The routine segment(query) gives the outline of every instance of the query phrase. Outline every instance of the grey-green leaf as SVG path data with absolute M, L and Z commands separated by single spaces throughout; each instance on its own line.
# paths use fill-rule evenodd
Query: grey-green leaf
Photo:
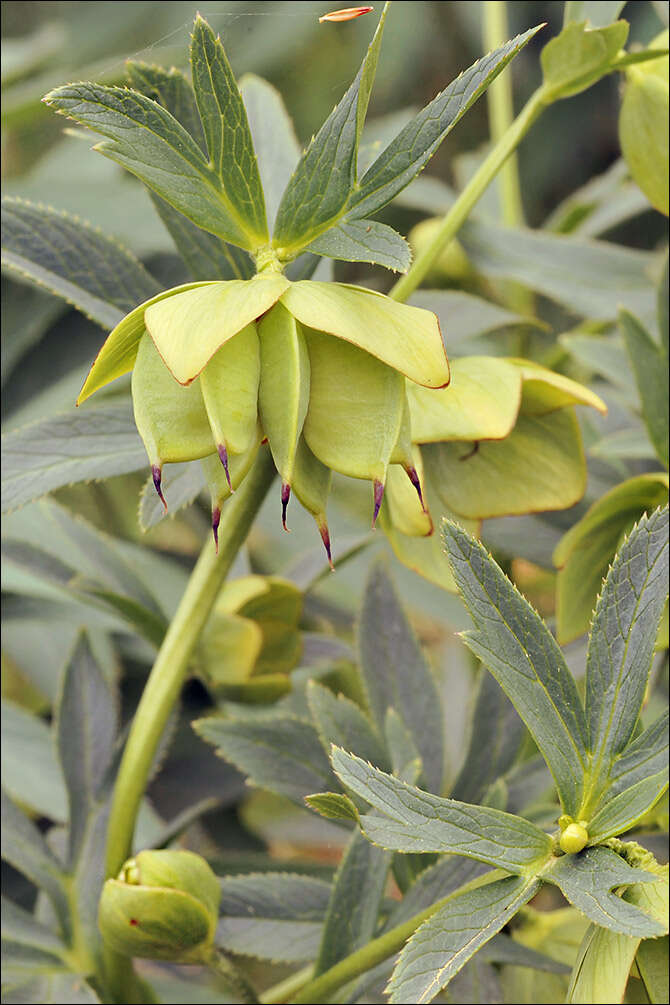
M 331 892 L 331 885 L 322 880 L 297 874 L 279 873 L 252 874 L 238 876 L 228 876 L 221 880 L 222 896 L 216 939 L 216 945 L 232 952 L 287 963 L 314 959 L 318 951 L 325 916 Z
M 336 221 L 346 204 L 356 181 L 358 145 L 379 55 L 388 5 L 386 5 L 358 74 L 346 93 L 322 126 L 301 158 L 284 193 L 278 209 L 273 243 L 280 247 L 299 246 L 307 244 Z
M 51 208 L 5 197 L 2 202 L 2 264 L 13 272 L 66 301 L 106 329 L 112 329 L 127 312 L 160 291 L 160 286 L 135 257 L 115 241 L 79 219 Z
M 538 615 L 505 576 L 483 547 L 455 523 L 443 524 L 444 539 L 456 582 L 477 629 L 464 635 L 466 644 L 491 672 L 512 702 L 531 732 L 553 775 L 565 812 L 574 815 L 580 804 L 586 759 L 587 731 L 584 713 L 576 685 L 557 644 Z
M 612 765 L 606 797 L 608 799 L 616 796 L 641 780 L 664 770 L 667 775 L 668 763 L 669 729 L 669 713 L 667 708 L 656 722 L 630 743 Z
M 65 824 L 68 814 L 66 793 L 61 771 L 57 759 L 52 731 L 44 720 L 11 701 L 3 697 L 1 716 L 3 745 L 2 772 L 3 786 L 10 796 L 39 817 L 44 816 L 57 823 Z
M 440 697 L 437 685 L 403 609 L 386 568 L 382 563 L 376 563 L 371 568 L 365 588 L 358 632 L 360 665 L 371 711 L 379 729 L 383 731 L 387 709 L 393 707 L 405 723 L 420 754 L 428 787 L 433 792 L 441 792 L 444 759 L 443 716 Z
M 493 80 L 539 30 L 540 26 L 528 30 L 482 58 L 462 73 L 427 105 L 396 137 L 379 156 L 364 175 L 357 190 L 350 201 L 346 215 L 347 220 L 359 219 L 372 215 L 394 198 L 420 172 L 451 130 L 474 103 L 485 91 Z
M 17 508 L 65 485 L 123 474 L 145 467 L 147 463 L 145 450 L 135 427 L 130 401 L 110 403 L 51 417 L 2 435 L 2 513 Z
M 408 1002 L 427 1003 L 435 997 L 474 954 L 496 934 L 538 890 L 539 882 L 534 878 L 509 876 L 455 896 L 415 932 L 402 951 L 387 991 L 391 993 L 391 1002 L 398 1003 Z
M 281 198 L 300 156 L 301 150 L 294 131 L 293 124 L 279 92 L 268 82 L 252 74 L 245 75 L 240 81 L 239 86 L 244 102 L 255 149 L 264 195 L 269 226 L 273 226 Z
M 625 4 L 625 0 L 583 0 L 566 0 L 564 7 L 564 25 L 573 22 L 587 21 L 594 27 L 603 27 L 616 20 Z
M 81 846 L 89 815 L 101 794 L 101 787 L 113 755 L 116 736 L 118 712 L 116 698 L 93 655 L 87 635 L 81 634 L 65 671 L 60 699 L 56 711 L 58 752 L 67 788 L 70 809 L 69 842 L 70 862 L 74 864 Z
M 649 675 L 658 626 L 668 593 L 668 506 L 642 517 L 616 556 L 597 604 L 591 631 L 587 660 L 586 707 L 592 757 L 590 796 L 592 806 L 605 787 L 612 763 L 628 744 L 639 715 Z
M 61 919 L 68 917 L 63 886 L 63 868 L 34 824 L 24 815 L 2 789 L 1 798 L 2 856 L 8 862 L 49 895 Z
M 667 377 L 668 357 L 662 346 L 654 341 L 646 330 L 634 316 L 625 310 L 619 313 L 619 322 L 642 404 L 642 412 L 649 436 L 659 459 L 667 469 L 669 462 L 669 402 Z
M 221 43 L 205 20 L 197 14 L 192 37 L 190 57 L 195 95 L 207 143 L 209 159 L 237 216 L 244 222 L 249 232 L 257 237 L 259 245 L 269 238 L 262 186 L 245 108 L 233 74 Z
M 161 522 L 167 515 L 173 516 L 182 508 L 191 504 L 206 487 L 206 482 L 201 465 L 192 461 L 183 463 L 167 464 L 163 467 L 161 484 L 163 493 L 169 504 L 168 515 L 156 492 L 152 476 L 149 477 L 141 493 L 138 512 L 140 527 L 145 531 Z
M 365 714 L 354 702 L 341 694 L 336 697 L 329 689 L 311 680 L 307 686 L 307 696 L 312 717 L 326 754 L 330 754 L 332 743 L 355 751 L 358 755 L 382 768 L 389 768 L 389 760 L 383 743 Z
M 319 255 L 343 261 L 364 262 L 380 265 L 395 272 L 405 273 L 411 264 L 411 250 L 404 238 L 389 226 L 376 221 L 360 220 L 345 221 L 321 234 L 307 246 L 306 250 Z
M 370 840 L 388 849 L 409 852 L 444 852 L 474 858 L 519 874 L 540 867 L 550 854 L 552 840 L 543 832 L 526 820 L 498 810 L 439 797 L 413 787 L 379 770 L 338 748 L 334 748 L 332 758 L 333 768 L 343 784 L 372 805 L 381 815 L 367 814 L 360 819 L 361 828 Z
M 193 138 L 166 109 L 140 93 L 124 88 L 86 83 L 75 83 L 52 90 L 43 100 L 62 114 L 108 137 L 94 148 L 126 168 L 171 205 L 197 225 L 242 248 L 251 249 L 257 245 L 258 238 L 239 215 L 224 190 L 220 180 Z
M 390 855 L 366 841 L 359 830 L 355 830 L 351 837 L 335 876 L 318 954 L 315 965 L 315 975 L 320 974 L 367 943 L 373 935 L 376 927 L 390 862 Z
M 611 849 L 601 846 L 588 848 L 576 855 L 565 855 L 557 859 L 544 874 L 544 878 L 558 886 L 568 901 L 596 924 L 628 936 L 646 938 L 664 934 L 663 927 L 650 916 L 612 893 L 613 888 L 636 883 L 657 881 L 655 876 L 643 870 L 632 868 Z
M 324 751 L 315 728 L 303 720 L 288 715 L 276 714 L 270 717 L 253 721 L 245 719 L 236 720 L 213 717 L 198 720 L 193 725 L 199 735 L 217 748 L 217 753 L 247 775 L 254 784 L 289 797 L 302 804 L 305 795 L 334 787 L 334 780 Z

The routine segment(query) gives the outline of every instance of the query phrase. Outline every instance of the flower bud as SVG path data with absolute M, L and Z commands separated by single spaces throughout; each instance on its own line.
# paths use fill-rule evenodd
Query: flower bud
M 561 835 L 559 842 L 560 849 L 567 854 L 575 854 L 579 852 L 587 845 L 589 838 L 588 830 L 580 823 L 571 823 L 566 826 Z
M 220 888 L 218 880 L 204 859 L 190 851 L 148 850 L 127 861 L 116 879 L 110 879 L 104 884 L 99 906 L 98 924 L 104 939 L 113 949 L 126 955 L 188 963 L 196 963 L 205 960 L 212 946 L 218 918 Z

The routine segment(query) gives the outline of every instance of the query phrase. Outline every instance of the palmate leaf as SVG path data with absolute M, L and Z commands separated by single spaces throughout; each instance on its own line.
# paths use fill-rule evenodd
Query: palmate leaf
M 551 840 L 546 834 L 524 819 L 497 810 L 439 797 L 413 787 L 377 769 L 339 748 L 333 748 L 332 761 L 334 770 L 344 785 L 371 804 L 381 815 L 367 814 L 360 818 L 360 825 L 369 840 L 385 848 L 407 852 L 444 852 L 474 858 L 517 874 L 528 874 L 540 868 L 551 853 Z
M 336 222 L 346 204 L 355 183 L 358 148 L 376 70 L 388 7 L 387 3 L 357 76 L 344 96 L 324 123 L 299 162 L 282 197 L 278 210 L 274 234 L 274 244 L 282 249 L 305 246 Z
M 639 715 L 650 670 L 658 625 L 667 598 L 668 558 L 668 506 L 642 518 L 616 556 L 597 605 L 592 626 L 587 661 L 586 692 L 586 714 L 592 760 L 586 806 L 593 807 L 606 790 L 611 766 L 617 756 L 623 752 L 631 737 Z
M 475 631 L 464 634 L 466 644 L 491 672 L 512 702 L 531 732 L 551 771 L 565 812 L 574 817 L 581 803 L 584 773 L 587 763 L 587 724 L 575 682 L 555 641 L 538 615 L 505 576 L 483 547 L 456 524 L 446 522 L 443 527 L 445 545 L 455 579 L 475 624 Z
M 125 313 L 160 291 L 159 284 L 136 258 L 113 239 L 104 235 L 88 224 L 64 212 L 16 199 L 6 198 L 2 200 L 2 265 L 28 281 L 46 289 L 73 306 L 106 329 L 113 328 Z
M 398 1003 L 409 1002 L 426 1003 L 431 1001 L 476 952 L 498 932 L 537 891 L 540 885 L 537 879 L 526 876 L 509 876 L 470 890 L 456 894 L 435 914 L 418 929 L 408 942 L 402 952 L 387 990 L 391 993 L 391 1002 Z

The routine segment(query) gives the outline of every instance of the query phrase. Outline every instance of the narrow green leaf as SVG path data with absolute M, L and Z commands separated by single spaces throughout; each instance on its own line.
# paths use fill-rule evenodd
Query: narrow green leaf
M 4 336 L 0 345 L 1 361 L 1 379 L 4 387 L 15 366 L 33 346 L 37 345 L 51 326 L 64 312 L 64 306 L 52 296 L 33 286 L 11 279 L 8 274 L 3 274 L 0 279 L 1 284 L 0 303 L 2 314 L 2 328 Z
M 664 934 L 663 926 L 651 916 L 611 892 L 616 887 L 646 882 L 657 882 L 657 877 L 646 871 L 632 868 L 612 850 L 602 846 L 588 848 L 576 855 L 565 855 L 555 860 L 543 874 L 544 879 L 558 886 L 568 901 L 597 925 L 630 937 L 649 938 Z
M 358 645 L 361 671 L 371 711 L 379 729 L 384 729 L 387 710 L 392 707 L 404 722 L 421 757 L 427 785 L 432 792 L 441 792 L 444 764 L 444 717 L 437 685 L 403 609 L 387 570 L 381 563 L 372 566 L 366 583 L 358 633 Z
M 45 816 L 58 823 L 65 823 L 68 817 L 66 792 L 60 767 L 55 756 L 56 752 L 51 731 L 47 723 L 18 705 L 4 698 L 2 704 L 3 767 L 2 775 L 4 788 L 12 798 L 39 816 Z
M 108 138 L 97 144 L 95 149 L 125 167 L 172 206 L 197 225 L 231 243 L 248 250 L 256 247 L 258 240 L 240 217 L 224 190 L 222 184 L 195 141 L 169 112 L 146 96 L 124 88 L 86 83 L 75 83 L 52 90 L 43 100 L 58 112 Z
M 535 878 L 509 876 L 455 896 L 415 932 L 402 951 L 387 990 L 391 995 L 391 1002 L 400 1003 L 410 1001 L 421 1003 L 430 1002 L 449 982 L 473 955 L 497 933 L 538 890 L 539 884 Z
M 666 473 L 650 473 L 631 478 L 616 486 L 595 502 L 586 513 L 562 538 L 553 555 L 554 564 L 559 568 L 557 583 L 557 634 L 560 642 L 567 643 L 587 631 L 599 592 L 620 538 L 644 513 L 664 504 L 667 499 L 668 477 Z
M 52 901 L 61 921 L 68 915 L 63 887 L 63 868 L 36 827 L 19 809 L 3 790 L 1 795 L 2 857 L 38 887 L 46 892 Z
M 334 770 L 344 785 L 369 802 L 381 815 L 368 814 L 361 817 L 361 828 L 370 840 L 388 849 L 409 852 L 443 852 L 475 858 L 519 875 L 540 867 L 551 851 L 551 839 L 528 821 L 501 811 L 460 802 L 436 796 L 413 787 L 379 770 L 338 748 L 334 748 L 332 758 Z
M 389 759 L 383 743 L 365 714 L 354 702 L 341 694 L 336 697 L 329 689 L 311 680 L 307 686 L 307 697 L 312 717 L 326 754 L 329 755 L 333 744 L 357 751 L 358 755 L 382 768 L 389 767 Z
M 608 793 L 604 798 L 602 807 L 591 817 L 588 828 L 590 840 L 596 843 L 626 832 L 635 826 L 659 800 L 668 787 L 668 771 L 667 764 L 659 770 L 642 778 L 611 799 Z
M 589 87 L 611 70 L 613 61 L 624 45 L 628 36 L 629 26 L 626 21 L 617 21 L 600 28 L 587 28 L 584 20 L 579 23 L 567 23 L 562 32 L 545 46 L 541 55 L 542 70 L 548 99 L 554 101 L 569 97 Z
M 646 330 L 633 315 L 626 311 L 620 311 L 619 322 L 642 404 L 642 412 L 649 436 L 659 459 L 667 469 L 669 462 L 669 402 L 666 375 L 668 363 L 667 353 L 659 344 L 654 341 Z
M 656 722 L 630 743 L 612 765 L 606 797 L 608 800 L 645 778 L 667 769 L 668 761 L 668 710 L 666 709 Z
M 538 615 L 505 576 L 483 547 L 455 523 L 445 523 L 443 529 L 445 544 L 456 582 L 477 629 L 465 635 L 466 644 L 491 672 L 512 702 L 531 732 L 553 775 L 565 812 L 575 816 L 581 800 L 587 745 L 587 726 L 577 687 L 557 644 Z
M 118 243 L 82 221 L 63 212 L 17 199 L 5 198 L 2 202 L 2 263 L 6 268 L 66 301 L 104 328 L 113 328 L 127 311 L 160 291 L 159 285 L 138 260 Z
M 414 740 L 401 716 L 394 708 L 390 707 L 385 714 L 384 733 L 390 754 L 392 773 L 397 777 L 411 785 L 417 784 L 423 773 L 423 764 Z
M 247 775 L 253 784 L 287 796 L 301 804 L 306 795 L 333 787 L 334 779 L 317 733 L 312 725 L 300 719 L 284 714 L 276 714 L 254 721 L 227 719 L 213 717 L 197 720 L 193 725 L 199 735 L 217 748 L 217 753 Z
M 305 245 L 335 222 L 343 209 L 355 184 L 358 146 L 376 69 L 388 6 L 384 7 L 375 33 L 356 77 L 349 89 L 319 130 L 300 160 L 284 193 L 278 209 L 273 243 L 280 248 Z
M 293 124 L 279 92 L 265 80 L 252 74 L 245 74 L 238 84 L 243 98 L 256 154 L 264 194 L 269 226 L 273 227 L 280 200 L 301 155 L 301 149 L 295 134 Z
M 588 805 L 593 806 L 606 786 L 612 763 L 629 742 L 639 715 L 649 675 L 658 626 L 668 593 L 668 510 L 666 506 L 642 518 L 616 556 L 597 604 L 590 635 L 586 675 L 586 712 L 592 756 Z
M 572 409 L 567 408 L 545 415 L 527 414 L 523 409 L 510 435 L 499 441 L 459 441 L 428 444 L 421 450 L 431 483 L 447 509 L 471 520 L 567 508 L 578 502 L 584 494 L 586 482 L 586 466 L 578 422 Z
M 2 435 L 2 511 L 7 512 L 65 485 L 109 477 L 144 468 L 147 464 L 145 451 L 134 424 L 130 402 L 107 403 L 81 412 L 54 416 Z
M 366 262 L 383 266 L 395 272 L 406 273 L 411 263 L 411 249 L 403 237 L 387 225 L 376 221 L 353 220 L 344 222 L 320 235 L 307 246 L 306 251 L 343 261 L 358 262 Z
M 372 215 L 393 199 L 420 172 L 451 130 L 496 77 L 542 27 L 538 26 L 516 37 L 482 58 L 462 73 L 427 105 L 396 137 L 385 149 L 366 172 L 349 203 L 345 217 L 347 221 Z
M 240 876 L 227 876 L 221 881 L 222 893 L 219 924 L 216 935 L 216 944 L 223 949 L 243 955 L 252 955 L 262 959 L 288 963 L 314 959 L 318 951 L 324 920 L 331 892 L 331 885 L 319 879 L 291 873 L 252 874 Z
M 660 939 L 644 940 L 640 945 L 635 961 L 650 1002 L 656 1004 L 661 1005 L 669 999 L 669 985 L 668 976 L 669 970 L 668 935 Z
M 243 223 L 246 230 L 256 238 L 260 245 L 269 238 L 262 186 L 245 108 L 230 66 L 221 43 L 205 20 L 198 13 L 193 30 L 190 56 L 195 95 L 206 139 L 210 162 L 236 215 Z
M 305 801 L 310 808 L 326 819 L 339 820 L 351 820 L 358 821 L 358 812 L 354 803 L 349 797 L 341 793 L 326 792 L 312 794 L 305 797 Z
M 319 975 L 370 941 L 376 928 L 390 862 L 390 855 L 366 841 L 357 828 L 352 835 L 336 872 L 324 925 L 321 942 L 315 965 L 315 976 Z
M 471 725 L 471 737 L 468 750 L 451 792 L 453 798 L 467 802 L 479 802 L 492 784 L 512 767 L 526 734 L 522 720 L 494 678 L 487 673 L 482 673 Z M 481 741 L 485 735 L 486 743 Z
M 60 699 L 56 711 L 56 730 L 58 741 L 58 753 L 66 783 L 70 808 L 69 821 L 69 846 L 70 864 L 75 862 L 83 840 L 88 817 L 100 795 L 101 787 L 113 755 L 117 729 L 117 702 L 93 655 L 87 635 L 81 634 L 65 671 Z

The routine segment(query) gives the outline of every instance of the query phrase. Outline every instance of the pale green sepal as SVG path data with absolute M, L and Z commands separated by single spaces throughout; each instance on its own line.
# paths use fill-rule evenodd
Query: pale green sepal
M 187 461 L 206 456 L 216 450 L 199 382 L 185 388 L 177 383 L 162 361 L 151 338 L 145 333 L 140 342 L 132 377 L 132 392 L 135 421 L 152 465 Z
M 397 440 L 391 456 L 391 463 L 413 466 L 414 462 L 412 444 L 412 428 L 410 408 L 407 394 L 404 394 L 403 407 L 401 423 Z
M 449 381 L 449 367 L 437 317 L 432 312 L 398 303 L 379 293 L 356 286 L 308 281 L 301 281 L 291 285 L 282 296 L 282 303 L 304 326 L 331 334 L 362 349 L 419 384 L 437 388 L 446 386 Z
M 118 377 L 132 370 L 136 360 L 139 343 L 145 330 L 144 313 L 149 306 L 177 295 L 182 292 L 207 286 L 212 284 L 208 281 L 188 283 L 163 292 L 140 305 L 122 319 L 109 335 L 100 350 L 88 374 L 77 400 L 78 406 L 95 392 Z
M 325 518 L 327 502 L 332 480 L 332 471 L 315 456 L 301 435 L 296 453 L 293 480 L 291 484 L 293 492 L 305 509 L 318 520 Z
M 419 443 L 440 442 L 450 440 L 493 440 L 502 439 L 510 434 L 516 422 L 521 400 L 522 377 L 517 367 L 502 359 L 479 356 L 458 358 L 451 363 L 451 382 L 447 388 L 436 390 L 423 388 L 408 382 L 407 391 L 411 414 L 413 441 Z
M 222 444 L 233 454 L 245 453 L 254 439 L 256 431 L 258 407 L 257 403 L 260 374 L 260 352 L 256 325 L 252 323 L 238 333 L 218 350 L 201 373 L 200 384 L 213 435 L 217 448 Z
M 599 29 L 587 28 L 585 22 L 567 24 L 559 35 L 550 41 L 543 49 L 541 59 L 547 103 L 573 96 L 587 88 L 613 69 L 612 64 L 625 43 L 628 35 L 629 26 L 626 21 L 620 20 Z
M 607 406 L 601 398 L 588 388 L 574 380 L 527 359 L 510 358 L 506 361 L 520 370 L 523 382 L 523 409 L 525 414 L 542 416 L 558 409 L 572 405 L 584 405 L 592 407 L 602 414 L 607 414 Z
M 203 288 L 190 290 L 163 303 L 157 303 L 148 308 L 145 315 L 145 323 L 164 362 L 179 383 L 187 385 L 198 375 L 223 344 L 270 309 L 290 284 L 282 275 L 274 273 L 269 275 L 260 274 L 249 280 L 235 280 L 209 284 Z
M 231 486 L 233 491 L 239 486 L 249 471 L 256 456 L 262 437 L 262 430 L 257 422 L 252 441 L 243 454 L 234 454 L 229 457 L 229 472 L 232 485 L 228 485 L 224 469 L 218 453 L 212 453 L 201 458 L 201 463 L 207 484 L 210 492 L 213 508 L 220 507 L 231 494 Z
M 298 444 L 307 412 L 310 393 L 310 362 L 303 332 L 293 316 L 286 310 L 282 303 L 278 303 L 258 324 L 261 366 L 259 392 L 259 411 L 264 432 L 267 437 L 276 466 L 284 482 L 291 484 Z
M 411 537 L 422 537 L 432 535 L 434 527 L 430 516 L 423 508 L 416 490 L 403 467 L 394 463 L 389 468 L 386 482 L 385 501 L 389 517 L 394 529 L 404 535 Z M 419 448 L 415 447 L 412 456 L 413 466 L 425 491 L 422 460 Z
M 401 375 L 372 356 L 353 345 L 331 338 L 322 332 L 306 329 L 305 334 L 311 366 L 311 387 L 309 405 L 304 427 L 304 435 L 310 449 L 325 465 L 348 476 L 384 482 L 391 455 L 398 439 L 403 411 L 405 383 Z

